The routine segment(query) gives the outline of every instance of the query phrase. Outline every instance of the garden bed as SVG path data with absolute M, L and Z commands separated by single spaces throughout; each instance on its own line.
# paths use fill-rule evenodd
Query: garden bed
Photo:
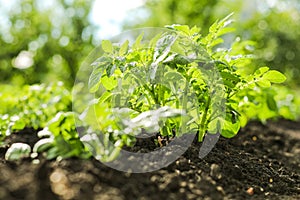
M 300 123 L 283 120 L 276 122 L 270 122 L 265 125 L 254 122 L 248 124 L 246 128 L 243 128 L 237 136 L 231 139 L 220 139 L 210 154 L 203 159 L 198 158 L 198 152 L 201 144 L 195 142 L 186 153 L 175 162 L 167 167 L 154 172 L 138 174 L 123 173 L 107 167 L 103 164 L 93 159 L 88 160 L 72 159 L 57 161 L 49 161 L 40 157 L 40 162 L 35 164 L 29 159 L 25 159 L 19 162 L 9 162 L 4 159 L 6 148 L 0 148 L 0 199 L 8 200 L 13 199 L 101 199 L 105 200 L 114 199 L 214 199 L 300 199 Z M 9 136 L 6 140 L 10 142 L 25 142 L 32 145 L 37 141 L 36 131 L 27 129 Z

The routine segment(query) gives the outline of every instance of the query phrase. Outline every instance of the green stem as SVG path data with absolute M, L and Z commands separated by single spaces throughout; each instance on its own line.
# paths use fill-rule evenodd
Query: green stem
M 142 85 L 145 90 L 149 92 L 150 95 L 155 102 L 156 104 L 157 102 L 157 101 L 154 90 L 155 89 L 153 84 L 151 89 L 145 82 L 146 81 L 144 81 L 140 79 L 136 76 L 133 74 L 130 75 L 138 82 L 139 82 L 139 85 Z M 145 94 L 146 97 L 149 104 L 150 106 L 151 104 L 151 102 L 148 96 L 148 95 Z
M 189 87 L 189 83 L 187 80 L 185 83 L 185 86 L 183 98 L 183 103 L 182 107 L 183 105 L 183 109 L 186 113 L 187 111 L 187 102 L 188 104 L 187 99 L 187 92 Z M 187 122 L 184 120 L 182 124 L 182 130 L 181 128 L 182 133 L 186 133 L 187 131 L 187 125 L 186 127 L 187 123 L 186 125 Z
M 160 99 L 159 97 L 160 100 L 159 100 L 162 104 L 162 106 L 165 106 L 165 100 L 164 95 L 165 91 L 162 84 L 160 84 L 159 87 L 159 95 Z
M 156 105 L 159 105 L 159 94 L 156 95 L 155 92 L 155 86 L 153 83 L 152 86 L 150 90 L 152 90 L 150 92 L 153 99 Z
M 206 131 L 206 128 L 208 127 L 206 127 L 208 123 L 206 122 L 208 121 L 207 118 L 208 112 L 210 105 L 211 101 L 211 97 L 209 96 L 207 101 L 203 115 L 201 119 L 200 126 L 199 134 L 198 139 L 200 141 L 201 141 Z
M 118 80 L 118 89 L 119 91 L 117 95 L 116 96 L 115 100 L 117 107 L 120 107 L 121 103 L 121 95 L 120 95 L 122 88 L 122 80 L 120 77 Z

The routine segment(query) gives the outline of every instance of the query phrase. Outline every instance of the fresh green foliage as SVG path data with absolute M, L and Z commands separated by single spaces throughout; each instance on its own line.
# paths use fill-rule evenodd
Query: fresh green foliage
M 128 108 L 132 112 L 130 116 L 134 119 L 139 114 L 143 114 L 150 111 L 153 112 L 157 111 L 162 107 L 177 109 L 188 106 L 187 98 L 192 97 L 192 93 L 187 93 L 190 83 L 186 81 L 187 74 L 178 73 L 175 65 L 170 63 L 176 58 L 179 62 L 188 62 L 189 57 L 182 57 L 178 54 L 171 54 L 171 48 L 178 38 L 174 31 L 173 34 L 164 34 L 154 37 L 149 46 L 145 47 L 140 41 L 143 37 L 141 34 L 130 50 L 128 40 L 119 46 L 114 46 L 108 41 L 103 41 L 103 49 L 106 54 L 93 63 L 94 69 L 89 81 L 90 91 L 95 93 L 101 86 L 102 92 L 99 102 L 110 102 L 109 108 Z M 164 135 L 170 135 L 175 129 L 178 133 L 179 129 L 184 129 L 185 125 L 181 119 L 169 119 L 162 123 L 170 125 L 161 127 L 160 132 Z M 179 41 L 177 41 L 177 46 L 179 46 Z M 164 62 L 170 64 L 161 64 Z M 108 131 L 102 129 L 103 132 Z
M 82 1 L 78 0 L 67 1 L 61 0 L 54 0 L 49 3 L 45 3 L 38 0 L 15 0 L 13 4 L 6 4 L 0 7 L 1 18 L 0 23 L 0 72 L 1 70 L 0 82 L 21 86 L 25 84 L 48 83 L 63 81 L 68 88 L 71 88 L 75 79 L 77 70 L 80 64 L 87 54 L 95 47 L 93 44 L 93 34 L 96 27 L 90 23 L 89 15 L 93 4 L 93 0 Z
M 37 134 L 42 138 L 35 145 L 33 149 L 34 153 L 46 152 L 47 159 L 72 157 L 73 156 L 85 158 L 91 156 L 85 149 L 79 138 L 74 121 L 74 113 L 70 112 L 65 112 L 71 109 L 71 96 L 69 91 L 65 89 L 62 83 L 58 82 L 49 86 L 43 85 L 22 86 L 12 97 L 11 92 L 11 86 L 1 86 L 3 89 L 0 95 L 7 98 L 0 101 L 4 107 L 1 107 L 0 123 L 1 131 L 1 141 L 2 141 L 13 132 L 24 129 L 26 127 L 31 127 L 37 130 L 38 128 L 46 127 Z M 6 158 L 12 160 L 26 156 L 26 155 L 32 151 L 23 145 L 15 145 L 13 144 L 8 151 Z
M 81 120 L 84 121 L 89 128 L 82 137 L 81 140 L 83 143 L 96 158 L 102 161 L 107 162 L 111 161 L 117 157 L 123 145 L 132 146 L 135 141 L 135 136 L 139 136 L 144 131 L 153 131 L 158 132 L 160 129 L 160 123 L 168 118 L 175 118 L 183 114 L 179 109 L 171 109 L 168 107 L 162 107 L 158 109 L 144 112 L 139 114 L 135 111 L 125 108 L 117 108 L 110 110 L 107 103 L 96 101 L 91 104 L 81 116 Z M 134 114 L 135 118 L 129 118 Z
M 46 127 L 38 133 L 38 137 L 44 138 L 37 142 L 33 148 L 33 152 L 36 153 L 46 152 L 46 159 L 61 158 L 76 157 L 87 158 L 91 156 L 85 149 L 79 138 L 75 125 L 74 120 L 74 113 L 70 112 L 58 112 L 55 117 L 48 122 Z
M 112 111 L 126 109 L 128 121 L 133 120 L 137 117 L 164 107 L 171 109 L 178 109 L 182 111 L 180 117 L 164 119 L 159 125 L 159 129 L 152 129 L 165 136 L 179 135 L 197 130 L 199 142 L 207 134 L 213 134 L 219 132 L 225 137 L 230 138 L 237 134 L 241 126 L 245 126 L 249 119 L 254 118 L 265 120 L 279 115 L 278 107 L 275 101 L 276 92 L 270 88 L 273 83 L 283 83 L 286 78 L 282 73 L 265 67 L 261 67 L 253 73 L 249 73 L 246 69 L 253 61 L 253 57 L 249 52 L 251 41 L 242 41 L 238 38 L 229 49 L 217 48 L 223 41 L 223 35 L 234 30 L 228 26 L 231 22 L 230 15 L 222 20 L 216 22 L 210 27 L 209 32 L 206 36 L 200 35 L 200 29 L 196 27 L 189 28 L 185 25 L 177 25 L 167 26 L 171 30 L 157 35 L 148 43 L 142 43 L 143 33 L 136 40 L 132 45 L 127 41 L 122 44 L 114 44 L 107 40 L 102 42 L 103 55 L 92 64 L 93 70 L 89 82 L 90 92 L 97 94 L 95 98 L 98 103 L 106 105 L 107 112 L 96 112 L 96 116 L 88 121 L 95 119 L 105 119 L 107 113 L 112 112 L 107 116 L 113 116 Z M 121 130 L 127 130 L 133 123 L 124 123 L 120 126 L 111 124 L 114 119 L 108 123 L 101 120 L 93 126 L 94 130 L 100 130 L 99 134 L 110 134 L 116 132 L 124 134 Z M 120 146 L 125 145 L 118 140 L 111 140 Z M 135 132 L 131 130 L 126 135 L 136 136 Z
M 66 90 L 61 82 L 59 82 L 54 84 L 47 86 L 43 84 L 41 85 L 24 86 L 20 88 L 2 85 L 1 88 L 3 88 L 0 93 L 0 104 L 4 106 L 0 106 L 0 138 L 2 140 L 13 132 L 24 129 L 26 127 L 31 127 L 35 129 L 45 127 L 46 123 L 56 115 L 59 111 L 63 111 L 70 110 L 71 106 L 71 96 L 68 90 Z M 15 94 L 10 93 L 15 90 Z
M 137 137 L 147 137 L 158 133 L 167 137 L 179 137 L 183 134 L 198 133 L 198 141 L 202 141 L 206 134 L 220 133 L 227 138 L 233 137 L 251 119 L 258 119 L 262 121 L 280 116 L 292 119 L 296 114 L 288 103 L 297 101 L 296 96 L 278 94 L 272 85 L 284 82 L 286 78 L 283 74 L 264 66 L 259 67 L 254 73 L 250 73 L 246 66 L 253 65 L 253 57 L 250 53 L 253 42 L 249 41 L 241 41 L 238 37 L 230 48 L 218 48 L 223 41 L 223 35 L 234 30 L 228 26 L 231 22 L 230 15 L 222 20 L 216 22 L 211 26 L 207 35 L 201 35 L 199 28 L 176 24 L 168 26 L 169 30 L 154 35 L 151 41 L 145 43 L 143 33 L 139 35 L 133 43 L 126 41 L 121 44 L 115 44 L 108 40 L 103 40 L 102 45 L 103 55 L 92 63 L 93 70 L 89 78 L 89 91 L 96 96 L 82 113 L 69 112 L 71 103 L 69 92 L 59 83 L 48 86 L 42 85 L 26 86 L 17 90 L 15 98 L 9 95 L 10 87 L 4 87 L 0 95 L 7 99 L 0 98 L 0 103 L 6 106 L 0 108 L 0 136 L 1 141 L 13 131 L 21 130 L 25 127 L 44 128 L 37 134 L 41 138 L 33 147 L 32 153 L 44 153 L 48 159 L 73 157 L 88 158 L 93 155 L 97 159 L 107 162 L 114 160 L 118 155 L 123 146 L 132 146 L 135 142 Z M 28 156 L 31 150 L 27 145 L 11 146 L 6 158 L 12 160 Z M 77 125 L 79 133 L 75 130 Z

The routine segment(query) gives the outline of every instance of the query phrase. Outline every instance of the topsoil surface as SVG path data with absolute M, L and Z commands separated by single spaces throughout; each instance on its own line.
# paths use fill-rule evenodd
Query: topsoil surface
M 18 162 L 10 162 L 3 160 L 7 148 L 0 148 L 0 200 L 18 199 L 39 200 L 74 199 L 87 200 L 91 199 L 108 200 L 132 200 L 141 199 L 145 200 L 174 199 L 178 200 L 193 199 L 210 199 L 214 200 L 223 199 L 266 199 L 275 200 L 287 199 L 300 200 L 300 123 L 283 120 L 275 122 L 268 122 L 265 126 L 254 121 L 241 130 L 237 136 L 231 139 L 220 138 L 213 150 L 203 159 L 198 158 L 198 154 L 201 143 L 195 142 L 178 160 L 166 167 L 157 171 L 139 174 L 127 173 L 116 171 L 93 159 L 83 160 L 74 158 L 58 161 L 54 160 L 50 161 L 40 158 L 40 162 L 35 164 L 28 158 Z M 6 140 L 10 143 L 17 142 L 25 142 L 32 145 L 37 141 L 36 132 L 28 129 L 12 135 Z

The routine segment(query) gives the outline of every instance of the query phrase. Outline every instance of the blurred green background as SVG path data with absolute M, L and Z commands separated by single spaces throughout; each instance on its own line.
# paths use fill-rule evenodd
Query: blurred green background
M 68 88 L 72 87 L 78 69 L 81 63 L 102 38 L 98 35 L 101 30 L 107 33 L 106 37 L 119 34 L 116 30 L 106 30 L 104 25 L 105 13 L 100 20 L 93 18 L 91 14 L 95 1 L 91 0 L 53 0 L 48 2 L 35 0 L 14 0 L 8 5 L 8 1 L 0 0 L 0 83 L 4 84 L 19 85 L 38 83 L 49 83 L 59 81 L 63 81 Z M 107 11 L 118 19 L 122 18 L 122 23 L 116 23 L 120 28 L 127 29 L 138 27 L 162 27 L 169 24 L 179 24 L 196 25 L 202 28 L 204 34 L 208 31 L 208 27 L 218 18 L 222 18 L 230 13 L 235 12 L 233 18 L 235 22 L 231 25 L 237 30 L 224 39 L 229 43 L 238 36 L 243 40 L 249 39 L 255 41 L 256 47 L 255 51 L 257 67 L 266 65 L 273 69 L 276 69 L 286 74 L 288 80 L 285 84 L 290 88 L 298 88 L 300 84 L 299 74 L 300 54 L 300 0 L 294 0 L 175 0 L 138 0 L 139 7 L 128 11 L 126 15 L 119 16 L 123 5 L 128 4 L 131 0 L 112 1 L 114 6 Z M 101 0 L 97 4 L 104 7 L 109 2 Z M 107 20 L 107 24 L 115 22 Z

